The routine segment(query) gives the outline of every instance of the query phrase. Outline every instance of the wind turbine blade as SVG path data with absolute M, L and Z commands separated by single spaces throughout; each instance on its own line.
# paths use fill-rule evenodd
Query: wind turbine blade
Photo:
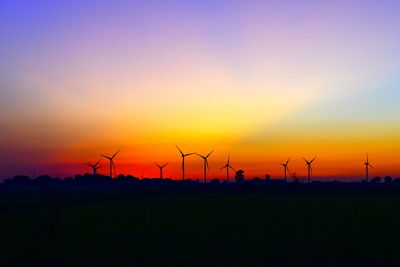
M 101 156 L 110 160 L 111 160 L 111 158 L 103 154 L 100 154 Z
M 187 153 L 189 154 L 184 154 L 184 156 L 189 156 L 195 154 L 200 155 L 196 153 Z
M 290 172 L 289 168 L 287 166 L 285 167 L 288 172 Z
M 205 158 L 204 161 L 205 159 L 206 166 L 208 170 L 210 169 L 209 166 L 208 160 Z
M 311 163 L 318 157 L 315 156 L 311 161 L 310 163 Z
M 228 159 L 227 163 L 229 166 L 230 162 L 230 152 L 228 155 Z
M 290 158 L 289 156 L 288 160 L 287 160 L 285 165 L 287 165 L 289 163 L 290 159 Z
M 183 157 L 184 154 L 181 150 L 177 145 L 175 145 Z
M 213 150 L 208 154 L 207 154 L 206 158 L 207 158 L 212 154 L 214 150 Z
M 368 162 L 368 166 L 370 166 L 371 168 L 375 168 L 370 164 Z
M 304 158 L 303 159 L 308 165 L 309 162 Z
M 94 165 L 95 166 L 97 166 L 102 160 L 103 159 L 99 159 Z
M 162 168 L 163 168 L 169 164 L 170 163 L 167 163 L 163 165 Z
M 114 158 L 120 151 L 119 149 L 111 158 Z
M 236 171 L 233 167 L 229 165 L 228 167 L 234 171 Z
M 162 167 L 158 164 L 156 163 L 155 163 L 154 164 L 160 168 Z
M 223 169 L 229 167 L 225 165 L 226 166 L 224 166 L 219 169 Z

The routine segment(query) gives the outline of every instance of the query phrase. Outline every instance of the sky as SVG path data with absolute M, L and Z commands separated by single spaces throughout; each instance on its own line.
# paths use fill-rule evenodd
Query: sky
M 174 144 L 179 145 L 184 152 L 207 154 L 211 149 L 209 178 L 224 178 L 226 173 L 222 169 L 230 152 L 232 167 L 244 170 L 247 178 L 269 174 L 274 178 L 283 177 L 283 167 L 278 164 L 290 158 L 290 176 L 306 176 L 307 167 L 302 158 L 318 157 L 314 164 L 314 176 L 319 179 L 360 178 L 364 175 L 364 163 L 367 152 L 373 167 L 371 175 L 400 177 L 400 30 L 400 1 L 349 0 L 343 1 L 291 0 L 269 1 L 241 0 L 161 1 L 85 0 L 0 0 L 0 180 L 17 175 L 34 175 L 49 174 L 62 177 L 91 171 L 84 163 L 98 161 L 100 153 L 111 154 L 120 149 L 116 162 L 117 172 L 148 177 L 158 177 L 158 169 L 153 163 L 169 163 L 164 172 L 165 177 L 180 179 L 180 157 Z M 187 178 L 202 177 L 202 159 L 191 155 L 186 162 Z M 100 173 L 108 173 L 107 161 L 103 161 Z

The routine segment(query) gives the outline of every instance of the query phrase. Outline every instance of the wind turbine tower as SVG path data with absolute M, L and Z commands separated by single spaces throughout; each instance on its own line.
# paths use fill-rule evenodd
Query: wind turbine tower
M 311 161 L 309 161 L 304 158 L 303 159 L 306 163 L 308 167 L 308 183 L 312 183 L 311 182 L 312 166 L 311 165 L 315 160 L 318 157 L 314 157 Z
M 110 164 L 110 177 L 113 178 L 113 170 L 114 172 L 114 176 L 116 175 L 116 171 L 114 161 L 114 159 L 116 156 L 120 151 L 119 149 L 114 155 L 110 156 L 108 156 L 101 154 L 101 156 L 109 160 Z
M 200 157 L 203 158 L 204 164 L 204 183 L 208 182 L 207 181 L 207 169 L 209 169 L 208 158 L 213 152 L 213 149 L 210 153 L 205 156 L 195 153 Z
M 97 174 L 97 170 L 102 167 L 97 165 L 101 162 L 102 159 L 100 159 L 94 164 L 89 164 L 91 163 L 86 164 L 86 165 L 91 167 L 93 171 L 93 176 L 96 176 Z
M 226 168 L 226 172 L 227 178 L 226 177 L 228 184 L 230 180 L 229 173 L 229 169 L 232 169 L 234 172 L 235 170 L 230 164 L 230 154 L 228 154 L 228 159 L 226 165 L 221 168 L 222 169 Z
M 163 168 L 167 166 L 169 164 L 167 163 L 163 165 L 160 165 L 156 163 L 154 164 L 159 168 L 160 172 L 160 179 L 163 179 Z
M 286 183 L 287 181 L 287 172 L 289 172 L 288 164 L 290 160 L 290 156 L 287 161 L 284 163 L 280 163 L 280 166 L 281 164 L 284 168 L 284 177 Z
M 176 144 L 176 146 L 180 153 L 182 158 L 182 180 L 185 180 L 185 157 L 195 154 L 196 153 L 192 153 L 184 154 L 178 146 Z
M 366 175 L 366 180 L 368 183 L 369 179 L 369 167 L 374 168 L 369 162 L 369 157 L 367 153 L 366 158 L 366 162 L 364 163 L 365 167 Z

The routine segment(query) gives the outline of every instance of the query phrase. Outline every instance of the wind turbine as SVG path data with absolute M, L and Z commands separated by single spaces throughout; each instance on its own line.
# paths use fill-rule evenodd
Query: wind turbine
M 207 173 L 207 169 L 209 169 L 208 158 L 213 152 L 213 149 L 210 153 L 205 156 L 201 155 L 197 153 L 195 154 L 197 155 L 202 158 L 203 158 L 204 162 L 204 183 L 208 182 L 207 181 L 206 175 Z
M 93 170 L 93 176 L 96 176 L 97 174 L 97 170 L 103 166 L 98 166 L 98 165 L 101 161 L 103 159 L 99 159 L 95 164 L 89 164 L 91 163 L 86 164 L 86 165 L 91 167 Z
M 367 153 L 366 155 L 366 162 L 364 164 L 366 168 L 366 180 L 368 183 L 369 179 L 369 167 L 375 168 L 369 163 L 369 158 Z
M 228 154 L 228 159 L 226 165 L 221 168 L 222 169 L 226 168 L 227 180 L 228 184 L 229 182 L 229 169 L 232 169 L 234 172 L 235 170 L 230 164 L 230 154 Z
M 169 164 L 167 163 L 163 165 L 160 165 L 156 163 L 155 162 L 156 167 L 157 165 L 160 170 L 160 179 L 163 179 L 163 168 Z
M 303 159 L 306 163 L 308 167 L 308 183 L 312 183 L 311 182 L 312 166 L 311 165 L 317 157 L 314 157 L 311 161 L 307 161 L 304 157 Z
M 114 170 L 114 174 L 115 176 L 116 172 L 114 161 L 115 156 L 121 151 L 119 149 L 114 155 L 110 157 L 111 156 L 108 156 L 101 154 L 101 156 L 109 160 L 110 162 L 110 177 L 113 178 L 112 174 L 113 172 L 113 168 Z
M 286 183 L 287 180 L 287 171 L 289 171 L 288 164 L 290 160 L 290 156 L 287 161 L 285 162 L 287 163 L 280 163 L 280 166 L 281 164 L 284 168 L 284 177 Z
M 178 146 L 176 144 L 176 146 L 180 153 L 182 158 L 182 180 L 185 180 L 185 157 L 195 154 L 196 153 L 192 153 L 184 154 Z

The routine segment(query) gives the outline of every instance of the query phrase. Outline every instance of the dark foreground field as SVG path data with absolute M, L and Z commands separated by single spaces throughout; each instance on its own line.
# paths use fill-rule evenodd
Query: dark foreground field
M 400 266 L 400 195 L 296 195 L 236 194 L 207 194 L 185 195 L 133 196 L 126 192 L 75 192 L 59 193 L 4 193 L 0 196 L 1 222 L 1 265 L 76 266 L 102 265 L 113 266 L 127 265 L 132 266 L 358 266 L 374 265 L 378 266 Z

